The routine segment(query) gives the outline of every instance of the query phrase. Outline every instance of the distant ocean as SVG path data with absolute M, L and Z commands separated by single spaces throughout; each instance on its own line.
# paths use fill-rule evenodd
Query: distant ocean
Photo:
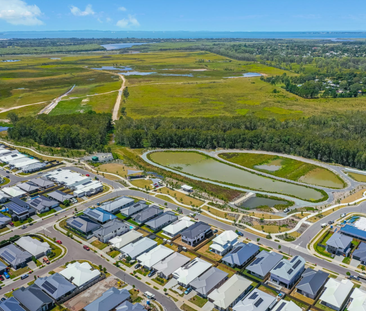
M 5 39 L 20 38 L 24 39 L 41 38 L 139 38 L 158 39 L 179 38 L 183 39 L 216 38 L 237 38 L 260 39 L 325 39 L 338 40 L 347 39 L 345 40 L 366 38 L 366 32 L 217 32 L 199 31 L 195 32 L 185 31 L 118 31 L 92 31 L 88 30 L 86 31 L 22 31 L 0 32 L 0 39 Z

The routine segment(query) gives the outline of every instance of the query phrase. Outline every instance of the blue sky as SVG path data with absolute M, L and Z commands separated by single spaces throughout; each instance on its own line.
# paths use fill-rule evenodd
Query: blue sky
M 227 1 L 209 0 L 136 0 L 130 1 L 100 0 L 0 0 L 0 31 L 41 30 L 130 30 L 153 31 L 294 31 L 338 31 L 366 30 L 366 0 L 353 0 L 352 3 L 339 0 L 309 0 L 305 1 L 293 0 L 231 0 Z

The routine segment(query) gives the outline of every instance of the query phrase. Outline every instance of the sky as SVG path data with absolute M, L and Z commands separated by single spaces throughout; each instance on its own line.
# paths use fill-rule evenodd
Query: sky
M 227 1 L 209 0 L 135 0 L 131 1 L 119 0 L 0 0 L 0 32 L 5 31 L 89 30 L 170 31 L 355 31 L 366 30 L 366 0 L 352 0 L 352 5 L 348 5 L 344 0 L 308 0 L 304 1 L 292 0 L 231 0 Z

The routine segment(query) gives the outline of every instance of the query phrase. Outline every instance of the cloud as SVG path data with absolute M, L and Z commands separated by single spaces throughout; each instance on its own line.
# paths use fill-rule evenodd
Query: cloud
M 117 9 L 124 12 L 128 10 L 124 7 L 120 7 Z
M 77 7 L 75 6 L 71 6 L 70 10 L 73 15 L 77 16 L 81 16 L 94 15 L 95 13 L 92 8 L 92 5 L 90 4 L 88 4 L 85 9 L 86 10 L 82 11 Z
M 42 14 L 42 13 L 38 6 L 34 5 L 29 5 L 25 2 L 21 0 L 0 0 L 0 18 L 11 24 L 16 25 L 27 25 L 31 26 L 36 25 L 41 25 L 44 23 L 38 19 Z
M 107 23 L 112 22 L 112 19 L 108 17 L 106 18 L 106 22 L 109 22 Z
M 130 15 L 128 15 L 128 18 L 125 18 L 118 21 L 116 25 L 117 26 L 121 28 L 129 28 L 134 26 L 136 27 L 140 26 L 140 25 L 138 21 L 134 16 Z

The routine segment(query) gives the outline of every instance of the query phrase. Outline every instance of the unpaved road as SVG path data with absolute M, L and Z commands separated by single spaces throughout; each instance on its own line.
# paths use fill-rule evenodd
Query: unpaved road
M 122 85 L 119 91 L 118 90 L 118 94 L 114 108 L 113 107 L 112 120 L 114 121 L 118 120 L 118 117 L 120 109 L 122 97 L 123 91 L 125 87 L 126 82 L 125 78 L 122 74 L 118 74 L 122 80 Z
M 65 93 L 59 97 L 55 99 L 48 105 L 37 114 L 49 114 L 57 105 L 61 100 L 62 98 L 66 96 L 74 89 L 76 85 L 73 85 L 72 88 Z

